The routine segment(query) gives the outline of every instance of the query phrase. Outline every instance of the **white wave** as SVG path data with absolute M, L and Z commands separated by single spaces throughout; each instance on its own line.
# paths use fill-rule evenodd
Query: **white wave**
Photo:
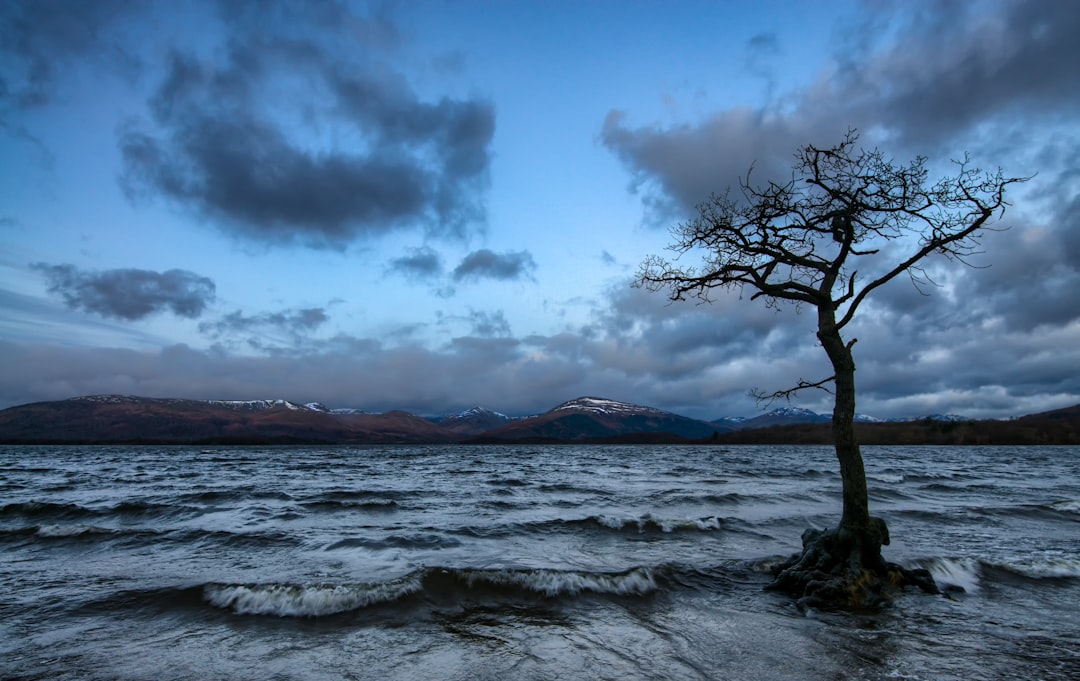
M 905 478 L 904 475 L 899 474 L 877 473 L 868 473 L 866 477 L 869 479 L 889 484 L 896 484 L 904 482 Z
M 111 534 L 113 531 L 109 529 L 90 525 L 77 525 L 43 525 L 38 527 L 36 532 L 37 536 L 51 538 L 73 537 L 90 534 Z
M 299 585 L 277 584 L 255 585 L 207 585 L 204 589 L 204 597 L 208 602 L 217 607 L 231 610 L 240 615 L 269 615 L 299 617 L 316 617 L 351 611 L 379 603 L 390 602 L 421 589 L 420 582 L 412 577 L 399 581 L 369 585 Z
M 620 530 L 627 524 L 632 521 L 622 518 L 612 517 L 614 516 L 599 515 L 601 516 L 595 516 L 596 521 L 602 525 L 611 529 Z
M 716 516 L 694 519 L 660 519 L 648 517 L 647 519 L 657 524 L 664 533 L 671 533 L 683 529 L 695 529 L 705 531 L 721 529 L 720 522 Z
M 610 516 L 594 516 L 595 520 L 602 525 L 611 529 L 620 530 L 627 527 L 636 527 L 639 532 L 644 532 L 649 526 L 658 528 L 665 533 L 672 533 L 684 529 L 694 529 L 705 531 L 721 529 L 719 517 L 712 516 L 694 519 L 680 518 L 659 518 L 649 514 L 636 518 L 622 518 Z
M 500 586 L 514 586 L 543 594 L 549 597 L 564 595 L 574 595 L 584 592 L 624 595 L 641 595 L 656 590 L 658 586 L 651 570 L 644 568 L 635 568 L 626 573 L 612 574 L 551 570 L 512 570 L 466 571 L 463 575 L 470 586 L 478 584 L 490 584 Z
M 979 575 L 980 569 L 978 561 L 969 558 L 959 559 L 938 558 L 928 561 L 925 565 L 939 586 L 947 586 L 959 587 L 969 593 L 977 592 L 981 589 Z
M 1056 510 L 1063 511 L 1080 513 L 1080 501 L 1074 500 L 1069 500 L 1067 501 L 1062 501 L 1051 504 L 1051 507 Z
M 1049 555 L 1016 562 L 1009 562 L 1001 565 L 1003 568 L 1024 576 L 1037 579 L 1048 578 L 1075 578 L 1080 577 L 1080 556 L 1056 555 Z

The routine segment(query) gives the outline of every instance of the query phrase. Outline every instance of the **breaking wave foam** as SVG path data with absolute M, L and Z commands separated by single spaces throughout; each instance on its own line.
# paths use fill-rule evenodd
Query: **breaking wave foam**
M 1018 575 L 1032 579 L 1067 579 L 1080 578 L 1080 556 L 1072 555 L 1049 555 L 1022 561 L 1010 562 L 998 566 L 1003 569 Z
M 1080 556 L 1072 555 L 1052 555 L 1034 556 L 1026 559 L 997 562 L 984 561 L 974 558 L 957 559 L 953 558 L 937 558 L 919 562 L 920 566 L 927 568 L 939 586 L 972 593 L 980 591 L 982 582 L 1007 581 L 1013 576 L 1031 580 L 1042 580 L 1073 579 L 1080 578 Z
M 636 518 L 627 518 L 603 515 L 592 516 L 588 519 L 610 529 L 622 531 L 627 529 L 636 530 L 641 533 L 649 531 L 660 531 L 664 533 L 671 533 L 683 530 L 695 530 L 704 531 L 721 530 L 722 522 L 718 517 L 712 516 L 695 519 L 668 519 L 655 517 L 649 514 Z
M 661 582 L 653 569 L 639 567 L 621 573 L 605 573 L 543 569 L 477 569 L 427 568 L 393 581 L 367 584 L 210 584 L 203 587 L 203 598 L 208 604 L 242 615 L 266 615 L 284 617 L 319 617 L 361 610 L 368 607 L 395 602 L 416 595 L 443 601 L 459 601 L 468 599 L 501 600 L 508 597 L 545 598 L 572 597 L 586 592 L 620 596 L 640 596 L 658 590 Z
M 257 585 L 209 585 L 204 588 L 204 597 L 210 604 L 243 615 L 270 615 L 300 617 L 318 617 L 351 611 L 377 604 L 393 601 L 420 590 L 421 586 L 418 580 L 407 579 L 397 582 L 368 585 L 291 585 L 279 584 Z
M 1062 501 L 1051 504 L 1051 508 L 1060 511 L 1080 513 L 1080 501 L 1076 500 L 1069 500 L 1065 501 Z
M 929 570 L 936 583 L 947 590 L 959 590 L 970 593 L 974 593 L 980 590 L 980 579 L 981 567 L 978 561 L 974 559 L 935 558 L 925 562 L 922 566 Z
M 75 537 L 89 535 L 111 535 L 116 531 L 106 528 L 90 525 L 76 524 L 78 525 L 43 525 L 38 527 L 36 531 L 37 536 L 45 538 L 54 538 Z
M 514 587 L 551 597 L 574 595 L 584 592 L 619 595 L 643 595 L 659 588 L 652 570 L 645 568 L 635 568 L 623 573 L 602 573 L 554 570 L 549 569 L 519 570 L 444 570 L 444 574 L 460 577 L 470 588 L 485 586 Z

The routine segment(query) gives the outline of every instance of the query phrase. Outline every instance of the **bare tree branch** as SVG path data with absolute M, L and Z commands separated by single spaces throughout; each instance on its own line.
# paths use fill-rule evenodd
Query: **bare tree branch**
M 828 376 L 830 377 L 812 382 L 800 378 L 796 386 L 790 388 L 769 393 L 755 389 L 749 390 L 749 395 L 754 398 L 757 405 L 767 407 L 781 399 L 789 401 L 799 392 L 806 389 L 819 389 L 833 395 L 833 390 L 825 386 L 835 381 L 835 376 Z
M 971 166 L 968 157 L 956 162 L 958 173 L 931 183 L 923 156 L 903 165 L 894 163 L 878 150 L 856 150 L 857 132 L 851 131 L 833 148 L 804 147 L 797 155 L 790 181 L 751 185 L 751 172 L 739 183 L 738 201 L 729 194 L 715 195 L 698 207 L 698 216 L 672 228 L 673 244 L 668 248 L 681 257 L 701 253 L 700 266 L 685 268 L 656 257 L 645 259 L 634 284 L 653 290 L 667 289 L 671 301 L 695 297 L 708 302 L 714 289 L 752 289 L 751 299 L 763 298 L 770 307 L 785 302 L 831 308 L 838 314 L 837 329 L 845 328 L 869 294 L 905 272 L 920 291 L 934 283 L 920 263 L 934 253 L 971 267 L 970 258 L 979 252 L 980 233 L 996 228 L 990 222 L 1005 209 L 1005 188 L 1029 178 L 1005 178 L 1000 171 L 987 174 Z M 881 265 L 854 268 L 853 263 L 883 258 L 882 245 L 892 241 L 915 243 L 909 255 L 874 278 L 856 281 L 857 270 L 882 271 Z

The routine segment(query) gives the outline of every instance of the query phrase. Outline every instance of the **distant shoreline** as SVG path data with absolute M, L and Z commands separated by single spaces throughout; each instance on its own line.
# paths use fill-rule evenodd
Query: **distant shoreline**
M 691 419 L 657 409 L 591 398 L 579 398 L 534 417 L 473 423 L 437 423 L 403 411 L 376 414 L 335 412 L 287 403 L 241 403 L 125 397 L 121 398 L 84 398 L 29 404 L 0 411 L 0 444 L 15 445 L 275 446 L 398 445 L 720 445 L 743 444 L 774 445 L 831 445 L 832 438 L 830 422 L 797 422 L 736 429 L 717 423 Z M 856 422 L 854 426 L 860 442 L 865 445 L 1080 445 L 1080 405 L 1007 420 L 938 420 L 932 417 L 900 422 Z

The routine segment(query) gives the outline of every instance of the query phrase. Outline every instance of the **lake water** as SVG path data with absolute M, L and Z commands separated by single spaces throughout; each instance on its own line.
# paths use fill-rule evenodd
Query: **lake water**
M 906 590 L 883 613 L 800 613 L 787 596 L 764 591 L 770 565 L 798 549 L 803 529 L 833 526 L 839 518 L 840 484 L 831 448 L 823 447 L 530 446 L 526 447 L 0 447 L 0 678 L 17 679 L 963 679 L 1080 679 L 1080 448 L 865 447 L 873 513 L 887 519 L 894 543 L 884 551 L 890 561 L 927 567 L 950 593 L 939 597 Z

